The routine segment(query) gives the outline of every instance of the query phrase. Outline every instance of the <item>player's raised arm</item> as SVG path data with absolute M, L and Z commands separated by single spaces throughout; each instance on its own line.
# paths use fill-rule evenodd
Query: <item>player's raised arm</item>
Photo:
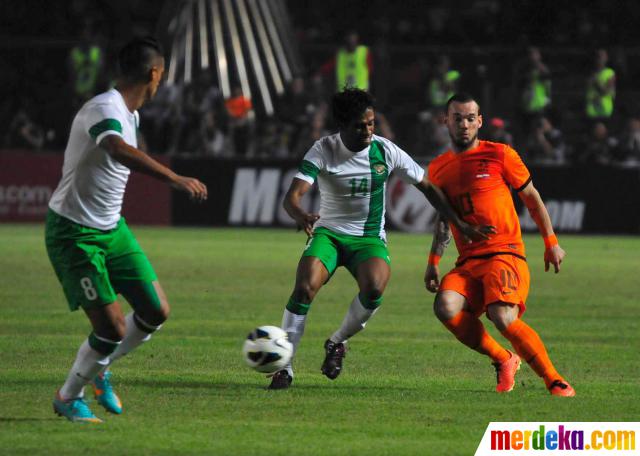
M 106 150 L 113 159 L 132 170 L 146 174 L 170 184 L 178 190 L 188 193 L 190 197 L 201 201 L 207 199 L 207 188 L 205 184 L 194 178 L 183 176 L 177 174 L 142 151 L 128 144 L 119 135 L 109 135 L 100 141 L 100 147 Z
M 439 273 L 439 262 L 451 240 L 451 232 L 447 221 L 443 219 L 441 215 L 437 214 L 434 226 L 434 231 L 432 243 L 424 278 L 425 286 L 429 291 L 434 293 L 438 291 L 439 287 L 440 274 Z
M 549 264 L 552 264 L 556 273 L 560 272 L 560 266 L 566 254 L 564 250 L 559 246 L 557 238 L 554 233 L 551 219 L 539 193 L 531 181 L 526 187 L 519 192 L 519 196 L 527 208 L 532 218 L 535 222 L 543 238 L 545 245 L 544 261 L 545 263 L 545 271 L 549 271 Z
M 304 180 L 297 178 L 293 178 L 292 182 L 285 196 L 283 203 L 283 207 L 292 219 L 294 219 L 299 229 L 303 229 L 308 236 L 311 236 L 313 232 L 313 226 L 320 216 L 316 214 L 306 212 L 302 207 L 300 203 L 303 196 L 311 188 L 311 184 Z
M 423 180 L 415 185 L 425 196 L 438 212 L 446 219 L 451 221 L 466 237 L 472 241 L 484 240 L 489 239 L 490 235 L 495 233 L 495 227 L 487 225 L 471 225 L 460 218 L 453 208 L 440 188 L 432 184 L 425 173 Z

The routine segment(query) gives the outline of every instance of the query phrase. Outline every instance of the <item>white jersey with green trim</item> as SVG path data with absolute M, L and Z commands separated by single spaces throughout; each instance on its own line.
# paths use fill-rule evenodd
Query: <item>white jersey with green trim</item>
M 114 160 L 105 149 L 98 147 L 101 140 L 109 135 L 118 135 L 128 144 L 137 148 L 136 131 L 139 125 L 139 116 L 137 111 L 132 113 L 128 109 L 120 92 L 114 88 L 93 98 L 84 104 L 73 120 L 70 135 L 65 151 L 62 177 L 49 202 L 49 207 L 58 214 L 80 224 L 103 230 L 113 229 L 119 220 L 124 194 L 130 171 L 127 167 Z
M 347 149 L 338 133 L 333 135 L 326 136 L 315 142 L 304 158 L 295 177 L 311 184 L 317 179 L 320 193 L 320 217 L 314 227 L 324 227 L 338 233 L 359 236 L 374 236 L 386 239 L 384 227 L 386 184 L 390 174 L 395 171 L 404 182 L 415 184 L 423 179 L 425 170 L 405 152 L 392 142 L 375 134 L 369 147 L 355 153 Z

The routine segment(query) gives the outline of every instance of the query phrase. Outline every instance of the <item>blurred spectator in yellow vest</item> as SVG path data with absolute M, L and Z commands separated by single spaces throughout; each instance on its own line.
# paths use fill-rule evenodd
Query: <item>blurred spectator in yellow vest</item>
M 340 47 L 334 57 L 323 65 L 320 69 L 320 74 L 327 75 L 335 70 L 336 87 L 336 91 L 342 91 L 345 87 L 356 88 L 367 91 L 369 90 L 370 80 L 372 69 L 372 56 L 368 47 L 360 43 L 359 34 L 353 30 L 346 34 L 344 46 Z
M 548 68 L 543 61 L 540 50 L 536 47 L 529 47 L 527 53 L 527 57 L 518 75 L 519 81 L 518 85 L 519 89 L 519 109 L 522 114 L 525 129 L 530 129 L 532 121 L 548 113 L 548 110 L 551 105 L 551 74 Z
M 461 75 L 459 71 L 450 68 L 450 58 L 446 55 L 441 55 L 438 59 L 432 76 L 428 84 L 428 96 L 430 107 L 439 110 L 443 110 L 448 100 L 456 93 Z
M 607 66 L 608 60 L 608 54 L 606 50 L 602 49 L 598 49 L 595 53 L 593 70 L 587 81 L 586 94 L 586 114 L 588 118 L 594 122 L 598 121 L 605 122 L 610 119 L 613 113 L 616 90 L 616 80 L 615 71 L 611 68 Z
M 83 22 L 80 42 L 70 50 L 68 66 L 74 101 L 74 105 L 79 106 L 94 96 L 104 88 L 99 86 L 104 63 L 104 52 L 95 36 L 92 23 L 88 20 Z

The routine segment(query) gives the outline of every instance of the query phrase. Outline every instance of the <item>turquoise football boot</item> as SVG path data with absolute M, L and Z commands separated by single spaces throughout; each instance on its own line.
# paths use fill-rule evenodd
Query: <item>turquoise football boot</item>
M 95 416 L 92 412 L 83 398 L 78 398 L 64 401 L 57 393 L 53 403 L 53 407 L 54 411 L 57 415 L 66 417 L 69 420 L 73 422 L 102 423 L 103 421 Z
M 107 371 L 102 374 L 97 375 L 92 382 L 92 384 L 97 402 L 105 408 L 109 412 L 115 414 L 122 414 L 122 404 L 119 398 L 114 392 L 110 381 L 111 375 L 111 371 Z

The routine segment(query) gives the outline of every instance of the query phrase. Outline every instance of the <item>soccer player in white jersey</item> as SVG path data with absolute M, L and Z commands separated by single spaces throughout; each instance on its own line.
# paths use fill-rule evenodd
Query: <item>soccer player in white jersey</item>
M 423 169 L 405 152 L 389 140 L 373 134 L 375 121 L 374 102 L 371 95 L 359 89 L 347 89 L 333 96 L 331 108 L 340 133 L 319 139 L 306 154 L 285 197 L 284 208 L 309 237 L 306 247 L 299 262 L 294 289 L 284 311 L 282 326 L 296 350 L 304 331 L 308 311 L 312 301 L 319 290 L 330 278 L 338 266 L 345 266 L 356 279 L 359 291 L 353 299 L 341 326 L 324 343 L 326 355 L 321 372 L 333 381 L 340 373 L 348 339 L 363 329 L 366 323 L 381 305 L 384 291 L 390 276 L 390 259 L 387 248 L 384 226 L 386 183 L 390 174 L 395 171 L 404 181 L 415 185 L 444 216 L 461 229 L 469 239 L 486 239 L 493 229 L 488 226 L 472 226 L 462 221 L 447 202 L 441 191 L 430 184 Z M 319 186 L 321 201 L 319 214 L 307 213 L 301 205 L 300 200 L 317 179 Z M 274 374 L 269 389 L 286 389 L 292 384 L 293 370 L 291 364 Z
M 109 365 L 149 339 L 168 317 L 169 305 L 152 267 L 120 214 L 123 197 L 130 170 L 134 170 L 150 175 L 199 200 L 207 199 L 207 187 L 197 179 L 178 175 L 137 148 L 136 132 L 139 124 L 138 109 L 156 93 L 164 72 L 163 52 L 157 41 L 151 38 L 139 38 L 128 43 L 119 53 L 120 75 L 116 87 L 89 100 L 75 116 L 65 152 L 62 178 L 49 203 L 45 232 L 47 252 L 72 312 L 82 307 L 92 326 L 92 332 L 79 348 L 73 365 L 65 382 L 55 395 L 53 406 L 56 413 L 76 422 L 101 422 L 89 408 L 84 399 L 84 386 L 91 382 L 98 402 L 110 413 L 122 413 L 122 404 L 111 387 Z M 125 317 L 117 300 L 117 294 L 123 294 L 134 310 Z

